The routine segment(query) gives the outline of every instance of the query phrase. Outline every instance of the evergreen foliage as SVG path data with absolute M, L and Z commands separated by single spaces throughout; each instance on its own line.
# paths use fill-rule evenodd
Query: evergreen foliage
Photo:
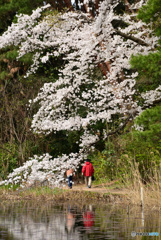
M 132 56 L 131 61 L 130 61 L 133 68 L 137 69 L 137 70 L 139 73 L 139 75 L 137 79 L 137 85 L 139 89 L 140 92 L 143 92 L 155 89 L 160 85 L 161 73 L 161 51 L 160 49 L 155 53 L 151 53 L 146 56 L 140 54 L 136 56 Z
M 153 89 L 160 85 L 161 73 L 161 47 L 159 43 L 156 47 L 156 51 L 145 56 L 140 54 L 136 55 L 137 56 L 132 56 L 131 63 L 132 67 L 136 69 L 138 71 L 139 75 L 137 79 L 137 81 L 140 91 L 145 91 Z M 147 4 L 142 7 L 139 11 L 138 16 L 138 18 L 146 22 L 147 23 L 151 23 L 151 27 L 152 29 L 159 38 L 159 39 L 160 41 L 161 32 L 161 1 L 159 0 L 148 0 Z M 161 42 L 159 41 L 160 44 Z
M 68 7 L 64 1 L 62 0 L 57 1 L 55 0 L 46 0 L 48 1 L 40 0 L 0 0 L 0 34 L 7 30 L 8 26 L 10 26 L 13 21 L 16 22 L 17 16 L 17 14 L 31 14 L 33 10 L 37 8 L 45 5 L 49 3 L 54 9 L 58 9 L 60 12 L 63 8 Z
M 7 30 L 8 26 L 10 26 L 15 17 L 16 14 L 22 13 L 27 14 L 31 14 L 33 9 L 37 8 L 39 6 L 43 5 L 44 0 L 9 0 L 11 1 L 5 0 L 1 0 L 0 3 L 0 33 L 5 32 L 3 31 Z
M 152 27 L 155 31 L 157 36 L 161 36 L 161 1 L 159 0 L 148 0 L 147 4 L 142 7 L 139 11 L 138 18 L 141 19 L 147 23 L 151 22 L 152 26 Z
M 154 175 L 155 170 L 160 168 L 161 150 L 161 107 L 160 105 L 146 110 L 136 119 L 136 129 L 137 129 L 137 126 L 140 126 L 140 130 L 136 130 L 134 130 L 125 137 L 124 138 L 126 142 L 125 147 L 124 145 L 126 153 L 139 164 L 139 168 L 140 172 L 141 173 L 144 180 L 149 180 L 149 176 Z

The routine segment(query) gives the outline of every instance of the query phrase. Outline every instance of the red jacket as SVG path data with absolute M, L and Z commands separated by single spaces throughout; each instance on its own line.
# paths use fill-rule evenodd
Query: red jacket
M 88 211 L 85 213 L 83 213 L 83 218 L 84 226 L 88 228 L 92 227 L 94 224 L 94 216 L 93 212 Z
M 89 162 L 87 162 L 83 165 L 82 172 L 84 175 L 85 176 L 92 176 L 94 172 L 94 170 L 93 165 Z

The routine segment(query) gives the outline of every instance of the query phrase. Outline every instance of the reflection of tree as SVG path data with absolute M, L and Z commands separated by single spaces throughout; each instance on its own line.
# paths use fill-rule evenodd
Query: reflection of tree
M 63 206 L 59 206 L 55 207 L 53 204 L 49 203 L 40 204 L 36 203 L 25 202 L 25 203 L 10 204 L 6 203 L 5 207 L 0 206 L 1 217 L 0 218 L 0 226 L 7 226 L 10 233 L 13 233 L 13 236 L 17 239 L 24 239 L 22 240 L 28 239 L 32 240 L 33 239 L 45 239 L 47 240 L 56 239 L 67 240 L 66 236 L 65 227 L 66 219 L 64 213 Z M 75 238 L 73 239 L 79 239 L 78 233 L 76 230 L 74 234 Z
M 8 227 L 4 228 L 0 227 L 0 239 L 14 240 L 16 239 L 14 238 L 13 234 L 9 233 L 8 229 L 6 228 Z

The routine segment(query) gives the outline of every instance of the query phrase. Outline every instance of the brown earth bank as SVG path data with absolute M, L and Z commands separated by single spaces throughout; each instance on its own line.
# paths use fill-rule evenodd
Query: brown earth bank
M 110 182 L 112 183 L 98 184 L 93 184 L 91 188 L 87 188 L 84 184 L 73 184 L 73 185 L 72 189 L 68 189 L 68 187 L 66 186 L 62 188 L 57 188 L 53 189 L 48 187 L 40 186 L 35 186 L 29 189 L 8 190 L 4 189 L 0 189 L 0 199 L 3 200 L 21 200 L 52 201 L 60 202 L 71 201 L 83 203 L 95 203 L 99 202 L 106 203 L 128 203 L 129 199 L 127 190 L 123 189 L 109 189 L 109 187 L 113 185 L 115 182 Z
M 124 190 L 109 190 L 111 191 L 101 188 L 93 188 L 89 189 L 84 186 L 75 186 L 71 189 L 67 189 L 69 188 L 65 187 L 62 189 L 52 189 L 48 190 L 43 188 L 34 188 L 29 190 L 25 190 L 21 191 L 21 190 L 16 191 L 8 190 L 1 190 L 0 195 L 0 199 L 3 200 L 39 200 L 64 202 L 67 201 L 74 201 L 87 203 L 91 202 L 96 203 L 96 202 L 113 203 L 124 203 L 129 201 L 128 197 L 125 192 Z
M 99 203 L 103 204 L 104 203 L 119 204 L 134 205 L 141 206 L 141 191 L 140 193 L 141 186 L 128 186 L 120 185 L 117 181 L 108 182 L 99 184 L 94 183 L 91 188 L 86 188 L 85 184 L 79 183 L 73 184 L 72 190 L 65 186 L 62 188 L 51 188 L 47 186 L 34 186 L 28 189 L 8 190 L 0 187 L 0 200 L 3 201 L 9 200 L 14 201 L 32 200 L 35 201 L 54 201 L 59 203 L 71 201 L 75 202 L 82 204 L 91 203 L 95 204 Z M 149 206 L 153 208 L 161 209 L 161 195 L 160 188 L 154 188 L 143 186 L 144 206 Z

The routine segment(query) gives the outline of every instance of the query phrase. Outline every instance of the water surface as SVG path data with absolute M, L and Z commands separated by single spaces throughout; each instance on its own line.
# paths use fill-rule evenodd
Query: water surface
M 140 208 L 130 206 L 118 205 L 100 205 L 102 204 L 94 205 L 82 205 L 67 203 L 58 205 L 51 202 L 33 202 L 29 201 L 21 202 L 15 202 L 9 201 L 0 203 L 0 240 L 92 240 L 101 239 L 99 240 L 112 239 L 118 240 L 127 239 L 160 239 L 161 234 L 161 214 L 155 209 L 144 209 L 144 211 Z M 138 236 L 134 237 L 130 236 L 132 231 L 139 232 L 158 232 L 160 235 L 159 237 L 144 237 Z

